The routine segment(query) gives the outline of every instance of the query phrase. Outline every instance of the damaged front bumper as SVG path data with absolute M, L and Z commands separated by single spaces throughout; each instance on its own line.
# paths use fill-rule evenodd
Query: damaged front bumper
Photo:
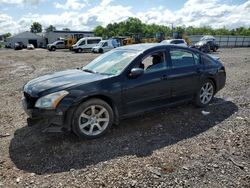
M 34 122 L 40 121 L 44 121 L 48 123 L 49 124 L 54 124 L 62 126 L 64 121 L 64 115 L 62 111 L 52 110 L 48 110 L 36 108 L 28 108 L 28 104 L 25 98 L 23 98 L 22 101 L 22 105 L 24 110 L 29 117 L 27 120 L 28 122 L 28 126 L 30 126 L 34 125 Z

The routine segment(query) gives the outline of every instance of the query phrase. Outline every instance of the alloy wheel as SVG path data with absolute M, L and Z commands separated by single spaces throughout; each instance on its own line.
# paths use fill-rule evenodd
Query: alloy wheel
M 106 108 L 100 105 L 92 105 L 88 107 L 81 113 L 81 114 L 79 118 L 79 127 L 81 132 L 89 136 L 95 136 L 101 134 L 107 127 L 110 121 L 109 114 Z
M 214 88 L 212 84 L 213 83 L 207 82 L 202 86 L 200 93 L 200 102 L 203 104 L 208 104 L 211 100 L 213 96 L 214 92 Z

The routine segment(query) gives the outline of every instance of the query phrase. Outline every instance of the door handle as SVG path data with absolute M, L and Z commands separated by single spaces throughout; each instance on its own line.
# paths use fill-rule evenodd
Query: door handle
M 201 68 L 197 68 L 196 71 L 197 73 L 201 73 L 202 71 L 202 69 Z
M 163 75 L 161 78 L 161 80 L 167 80 L 168 78 L 168 76 L 167 75 Z

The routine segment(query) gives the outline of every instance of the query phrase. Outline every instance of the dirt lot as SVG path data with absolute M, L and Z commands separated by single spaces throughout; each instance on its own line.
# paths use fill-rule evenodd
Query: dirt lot
M 43 50 L 26 51 L 0 50 L 0 187 L 190 187 L 250 187 L 250 86 L 250 48 L 243 48 L 239 49 L 222 49 L 216 53 L 224 62 L 227 72 L 227 83 L 224 89 L 217 94 L 212 104 L 204 109 L 199 109 L 190 104 L 153 113 L 124 121 L 118 126 L 113 127 L 108 134 L 101 138 L 89 141 L 80 141 L 73 135 L 69 133 L 43 133 L 44 125 L 38 125 L 31 127 L 27 127 L 26 116 L 20 104 L 22 93 L 22 87 L 27 81 L 40 75 L 68 68 L 74 68 L 87 63 L 98 55 L 90 54 L 77 54 L 62 51 L 50 52 Z M 210 115 L 202 115 L 201 110 L 209 111 Z

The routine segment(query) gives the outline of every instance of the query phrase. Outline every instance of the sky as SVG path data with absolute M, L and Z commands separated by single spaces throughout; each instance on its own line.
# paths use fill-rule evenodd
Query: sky
M 54 25 L 59 30 L 63 28 L 67 28 L 74 30 L 88 31 L 99 25 L 105 26 L 109 23 L 124 21 L 129 17 L 137 17 L 145 23 L 151 24 L 154 23 L 169 26 L 173 23 L 176 26 L 192 26 L 196 27 L 205 26 L 209 26 L 215 28 L 225 27 L 231 29 L 242 26 L 246 27 L 250 27 L 250 0 L 53 0 L 0 0 L 0 34 L 9 32 L 13 34 L 30 30 L 31 25 L 34 21 L 41 23 L 44 29 L 50 25 Z

